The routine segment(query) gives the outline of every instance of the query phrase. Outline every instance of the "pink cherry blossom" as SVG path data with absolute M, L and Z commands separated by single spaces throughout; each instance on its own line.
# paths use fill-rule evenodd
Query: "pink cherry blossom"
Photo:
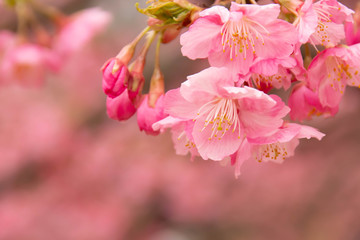
M 133 102 L 129 99 L 128 91 L 126 90 L 121 94 L 115 98 L 113 98 L 107 97 L 106 105 L 107 109 L 107 113 L 110 118 L 115 120 L 119 120 L 120 121 L 129 119 L 129 118 L 135 114 L 137 109 Z
M 59 55 L 65 57 L 81 48 L 85 44 L 98 33 L 104 30 L 104 27 L 111 21 L 111 16 L 108 12 L 104 11 L 99 8 L 88 8 L 90 9 L 83 10 L 72 15 L 67 19 L 65 19 L 65 25 L 61 28 L 59 32 L 54 39 L 53 48 Z
M 310 89 L 304 84 L 300 83 L 294 87 L 291 94 L 289 98 L 288 104 L 291 109 L 290 114 L 291 119 L 301 121 L 306 120 L 310 120 L 314 116 L 319 116 L 321 115 L 326 117 L 329 116 L 334 116 L 338 111 L 338 106 L 333 108 L 327 107 L 323 107 L 321 103 L 317 94 Z
M 283 162 L 286 158 L 294 155 L 295 149 L 299 143 L 299 139 L 304 138 L 310 139 L 311 138 L 315 138 L 321 140 L 325 135 L 312 127 L 290 123 L 283 123 L 285 124 L 274 133 L 268 136 L 264 136 L 256 138 L 250 139 L 252 138 L 245 139 L 242 143 L 238 151 L 232 157 L 232 165 L 235 165 L 235 176 L 237 177 L 241 174 L 240 169 L 242 164 L 248 159 L 253 158 L 259 162 L 266 162 L 270 161 L 279 163 Z
M 250 78 L 247 82 L 251 86 L 255 85 L 257 88 L 266 92 L 273 87 L 278 89 L 283 88 L 286 90 L 290 87 L 292 78 L 293 77 L 290 69 L 296 66 L 297 63 L 295 59 L 291 57 L 287 57 L 285 58 L 273 58 L 265 59 L 257 58 L 254 63 L 251 67 L 249 72 Z
M 193 23 L 188 31 L 181 36 L 182 51 L 183 55 L 192 59 L 208 57 L 211 65 L 218 67 L 226 66 L 235 71 L 246 75 L 256 55 L 262 58 L 280 58 L 288 56 L 294 51 L 294 45 L 298 40 L 295 28 L 290 24 L 277 18 L 280 11 L 279 5 L 275 4 L 270 4 L 262 6 L 258 5 L 243 5 L 232 2 L 230 11 L 224 7 L 216 6 L 205 10 L 200 13 L 200 18 Z
M 276 96 L 269 96 L 253 88 L 245 87 L 235 87 L 233 79 L 226 68 L 216 68 L 212 67 L 194 75 L 188 77 L 188 80 L 183 83 L 179 89 L 172 90 L 167 93 L 165 99 L 165 110 L 170 116 L 187 120 L 194 120 L 194 126 L 192 134 L 195 144 L 200 154 L 203 159 L 222 160 L 223 158 L 232 154 L 239 148 L 243 138 L 248 137 L 258 137 L 262 135 L 271 133 L 281 126 L 283 122 L 282 118 L 288 113 L 288 109 Z
M 49 70 L 54 72 L 58 71 L 60 66 L 60 62 L 58 56 L 48 49 L 34 44 L 26 43 L 24 44 L 14 45 L 5 51 L 0 68 L 1 76 L 1 81 L 9 83 L 15 81 L 26 86 L 41 85 L 45 80 L 46 75 Z
M 149 97 L 147 94 L 144 98 L 137 111 L 137 117 L 138 125 L 141 131 L 145 131 L 148 134 L 153 135 L 157 135 L 162 131 L 155 131 L 152 127 L 153 124 L 165 118 L 167 116 L 164 112 L 164 95 L 161 95 L 157 100 L 154 108 L 149 106 Z
M 310 88 L 314 90 L 318 94 L 321 104 L 326 107 L 336 108 L 339 104 L 344 93 L 346 85 L 360 87 L 360 77 L 358 64 L 360 60 L 360 56 L 359 52 L 360 48 L 360 43 L 349 47 L 338 47 L 325 50 L 317 55 L 313 60 L 308 69 L 308 80 Z
M 339 3 L 335 0 L 322 0 L 313 4 L 313 8 L 317 15 L 318 23 L 315 32 L 311 35 L 309 40 L 311 43 L 316 45 L 319 44 L 323 45 L 327 47 L 331 47 L 336 45 L 345 38 L 344 21 L 351 22 L 352 18 L 351 14 L 354 12 L 343 5 Z

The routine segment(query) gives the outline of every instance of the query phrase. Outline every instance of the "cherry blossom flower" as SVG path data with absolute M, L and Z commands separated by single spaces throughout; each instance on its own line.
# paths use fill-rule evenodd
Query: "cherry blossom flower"
M 257 58 L 254 62 L 250 69 L 249 76 L 250 74 L 250 79 L 247 81 L 250 86 L 255 86 L 259 89 L 265 92 L 269 90 L 274 87 L 278 89 L 283 88 L 286 90 L 290 87 L 292 78 L 293 76 L 290 69 L 296 66 L 297 64 L 296 60 L 292 57 L 287 57 L 285 58 L 281 58 L 265 59 Z
M 234 153 L 239 147 L 243 138 L 248 137 L 258 137 L 272 132 L 282 125 L 283 121 L 281 118 L 285 116 L 289 110 L 281 101 L 278 97 L 267 95 L 253 88 L 245 87 L 235 87 L 233 79 L 226 68 L 216 68 L 212 67 L 194 75 L 188 77 L 188 80 L 183 83 L 179 89 L 172 90 L 167 93 L 165 99 L 165 110 L 170 116 L 186 120 L 194 120 L 194 126 L 192 134 L 195 144 L 200 154 L 203 159 L 221 160 L 225 157 Z
M 104 30 L 104 27 L 111 21 L 111 16 L 108 12 L 104 11 L 99 8 L 90 8 L 78 12 L 74 14 L 63 20 L 65 23 L 55 37 L 53 44 L 53 48 L 60 56 L 65 57 L 81 48 L 85 44 L 95 36 L 95 35 Z
M 360 60 L 360 43 L 349 47 L 338 47 L 324 50 L 315 57 L 309 67 L 308 72 L 308 80 L 310 88 L 316 91 L 319 96 L 319 100 L 323 106 L 334 108 L 338 106 L 343 95 L 344 94 L 346 85 L 360 87 L 360 77 L 358 64 Z
M 208 57 L 211 65 L 217 67 L 228 66 L 235 72 L 243 74 L 247 74 L 251 65 L 256 57 L 267 58 L 280 58 L 289 56 L 294 50 L 294 45 L 298 40 L 295 28 L 290 24 L 277 18 L 280 11 L 280 6 L 276 4 L 270 4 L 262 6 L 256 5 L 243 5 L 232 2 L 230 11 L 224 7 L 216 6 L 205 10 L 200 13 L 200 18 L 193 23 L 188 31 L 182 35 L 180 41 L 182 45 L 182 53 L 191 59 L 204 58 Z
M 299 139 L 304 138 L 311 139 L 309 138 L 314 138 L 321 140 L 325 135 L 317 130 L 311 127 L 297 124 L 289 123 L 283 123 L 285 124 L 274 133 L 268 136 L 264 136 L 256 138 L 250 139 L 252 138 L 244 139 L 239 149 L 235 154 L 231 156 L 231 161 L 232 165 L 235 165 L 235 176 L 237 177 L 241 174 L 240 169 L 242 164 L 247 160 L 251 158 L 255 159 L 259 162 L 266 162 L 270 161 L 279 163 L 283 162 L 286 158 L 294 155 L 295 149 L 299 143 Z
M 319 44 L 323 45 L 327 47 L 331 47 L 336 45 L 345 38 L 344 24 L 343 26 L 344 21 L 348 22 L 352 22 L 352 18 L 351 14 L 354 13 L 352 10 L 334 0 L 322 0 L 313 4 L 313 8 L 317 15 L 318 23 L 315 32 L 311 35 L 309 40 L 311 43 L 316 45 Z
M 45 80 L 46 75 L 49 70 L 55 72 L 59 71 L 60 64 L 60 60 L 57 55 L 48 49 L 35 44 L 25 43 L 26 44 L 14 45 L 4 53 L 0 70 L 2 77 L 2 81 L 8 83 L 14 81 L 27 86 L 41 85 Z
M 338 106 L 333 108 L 327 107 L 323 107 L 321 103 L 317 94 L 310 89 L 303 83 L 298 83 L 293 89 L 291 94 L 289 98 L 288 104 L 291 109 L 290 114 L 291 119 L 300 121 L 305 120 L 310 120 L 314 116 L 319 116 L 321 115 L 326 117 L 329 116 L 334 116 L 338 111 Z

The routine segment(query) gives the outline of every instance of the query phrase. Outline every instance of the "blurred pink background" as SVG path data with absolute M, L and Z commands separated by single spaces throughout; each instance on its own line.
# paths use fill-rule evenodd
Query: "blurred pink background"
M 192 163 L 189 157 L 176 156 L 169 133 L 154 137 L 139 132 L 135 117 L 126 122 L 118 122 L 108 119 L 105 110 L 105 96 L 102 91 L 100 66 L 109 58 L 117 54 L 121 47 L 133 39 L 145 26 L 146 17 L 137 12 L 133 0 L 64 1 L 44 1 L 59 6 L 68 14 L 86 7 L 99 6 L 113 14 L 113 20 L 109 28 L 73 55 L 59 75 L 49 77 L 43 88 L 26 88 L 15 86 L 0 87 L 0 240 L 99 240 L 238 240 L 242 239 L 317 240 L 360 239 L 360 89 L 348 88 L 337 117 L 329 119 L 317 119 L 307 123 L 318 128 L 328 135 L 320 142 L 315 140 L 303 141 L 293 157 L 280 164 L 249 161 L 244 164 L 242 174 L 238 180 L 234 179 L 234 169 L 229 166 L 221 166 L 215 162 L 197 159 Z M 207 66 L 205 61 L 193 62 L 181 56 L 179 43 L 178 39 L 161 49 L 161 66 L 164 72 L 168 89 L 178 87 L 187 75 L 194 74 Z M 10 11 L 1 9 L 0 28 L 11 27 L 14 19 Z M 154 54 L 152 49 L 144 77 L 150 78 L 152 72 L 151 61 Z M 354 8 L 355 2 L 346 1 L 345 5 Z

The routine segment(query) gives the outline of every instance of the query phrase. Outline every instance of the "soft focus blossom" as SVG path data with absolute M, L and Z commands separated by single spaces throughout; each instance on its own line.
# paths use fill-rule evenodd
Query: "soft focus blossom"
M 14 81 L 25 86 L 34 86 L 43 84 L 46 78 L 46 74 L 50 71 L 57 72 L 60 66 L 60 60 L 57 55 L 48 49 L 34 44 L 24 43 L 26 44 L 14 45 L 6 51 L 3 56 L 2 62 L 0 67 L 1 77 L 3 82 L 10 83 Z
M 54 51 L 62 57 L 66 57 L 70 54 L 79 49 L 90 40 L 97 34 L 102 31 L 111 19 L 111 15 L 107 12 L 96 7 L 80 11 L 70 16 L 63 20 L 65 23 L 55 37 L 53 44 Z

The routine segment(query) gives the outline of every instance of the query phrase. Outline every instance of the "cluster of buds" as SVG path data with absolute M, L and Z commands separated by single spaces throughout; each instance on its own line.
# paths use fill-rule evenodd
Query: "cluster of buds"
M 68 16 L 63 13 L 58 9 L 51 6 L 45 5 L 41 2 L 36 0 L 2 0 L 4 6 L 14 11 L 17 17 L 17 32 L 12 32 L 8 30 L 0 30 L 0 83 L 6 84 L 15 82 L 27 86 L 37 86 L 43 84 L 48 72 L 56 73 L 60 70 L 63 64 L 70 55 L 79 49 L 95 35 L 101 31 L 110 21 L 110 14 L 97 8 L 86 9 Z
M 240 175 L 240 167 L 245 160 L 253 158 L 260 162 L 265 161 L 281 162 L 286 158 L 292 155 L 301 138 L 314 138 L 321 140 L 324 134 L 313 128 L 283 120 L 288 113 L 293 121 L 308 120 L 315 116 L 331 117 L 337 113 L 340 102 L 347 86 L 360 87 L 360 46 L 358 36 L 359 21 L 356 13 L 350 9 L 335 0 L 275 0 L 272 4 L 260 5 L 255 1 L 216 1 L 212 7 L 201 9 L 197 7 L 187 9 L 181 6 L 187 5 L 186 1 L 153 1 L 149 7 L 141 12 L 149 15 L 149 35 L 144 50 L 157 32 L 165 33 L 175 33 L 169 39 L 178 34 L 178 29 L 188 25 L 189 29 L 180 36 L 182 54 L 191 59 L 208 59 L 211 67 L 187 78 L 178 89 L 170 90 L 163 96 L 163 74 L 154 74 L 153 79 L 162 79 L 156 83 L 150 86 L 161 86 L 161 92 L 157 87 L 153 88 L 145 99 L 137 103 L 143 82 L 143 77 L 133 77 L 138 73 L 138 62 L 143 60 L 143 51 L 133 63 L 129 74 L 126 66 L 138 39 L 128 46 L 118 55 L 120 60 L 111 60 L 104 69 L 104 89 L 108 96 L 108 112 L 110 117 L 120 120 L 124 120 L 130 117 L 140 104 L 138 117 L 140 128 L 144 129 L 142 121 L 147 121 L 143 114 L 148 114 L 147 133 L 158 133 L 168 128 L 172 130 L 174 145 L 178 154 L 186 154 L 216 161 L 229 161 L 236 166 L 236 176 Z M 288 107 L 278 95 L 268 92 L 289 91 Z M 154 109 L 151 114 L 149 110 L 140 110 L 142 107 Z M 172 9 L 177 13 L 176 17 L 170 13 Z M 156 99 L 162 103 L 157 105 Z
M 148 26 L 130 43 L 121 49 L 119 53 L 116 57 L 109 59 L 102 68 L 103 76 L 103 89 L 107 97 L 107 113 L 110 118 L 121 121 L 128 119 L 137 112 L 139 128 L 149 134 L 156 135 L 161 132 L 152 128 L 152 124 L 168 116 L 164 111 L 164 77 L 160 68 L 160 46 L 170 42 L 177 37 L 181 29 L 189 25 L 200 8 L 184 0 L 175 0 L 171 1 L 163 0 L 158 1 L 148 1 L 148 7 L 144 9 L 140 9 L 137 3 L 136 6 L 138 11 L 148 16 Z M 145 83 L 145 78 L 143 74 L 148 50 L 158 35 L 156 47 L 154 70 L 150 82 L 149 94 L 143 94 L 143 87 Z M 146 38 L 145 42 L 140 52 L 130 64 L 130 62 L 134 55 L 136 47 L 142 38 Z

